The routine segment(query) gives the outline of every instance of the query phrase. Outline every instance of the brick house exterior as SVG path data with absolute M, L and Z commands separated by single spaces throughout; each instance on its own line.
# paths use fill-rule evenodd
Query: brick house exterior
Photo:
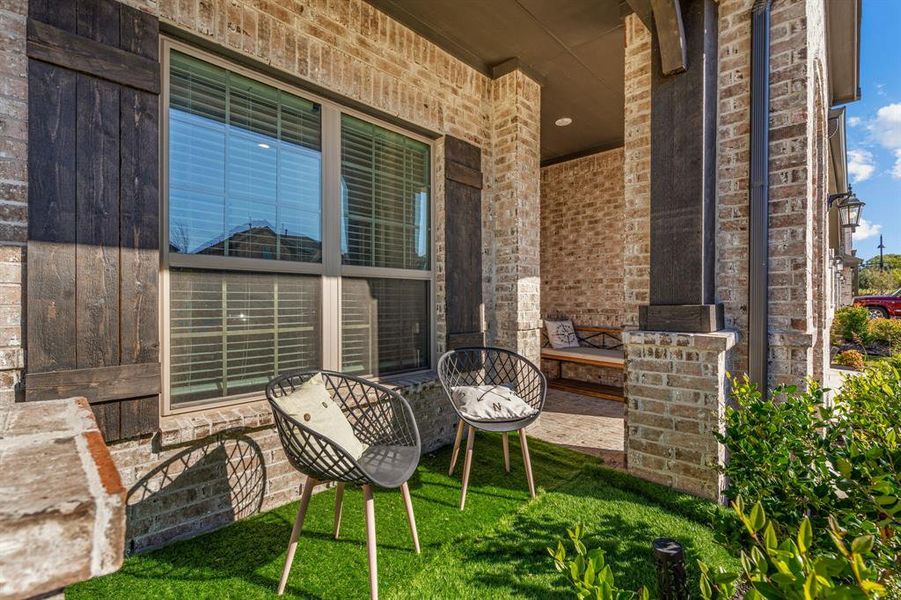
M 724 457 L 711 436 L 728 396 L 726 373 L 748 371 L 749 195 L 751 32 L 752 0 L 721 0 L 718 4 L 714 231 L 715 301 L 723 306 L 725 330 L 713 332 L 640 331 L 639 308 L 651 302 L 652 34 L 635 12 L 624 17 L 623 138 L 621 147 L 541 167 L 541 80 L 526 68 L 515 68 L 491 78 L 363 0 L 295 0 L 287 2 L 239 0 L 127 0 L 126 5 L 159 19 L 163 35 L 203 48 L 390 122 L 426 133 L 433 139 L 434 352 L 448 349 L 446 212 L 445 137 L 460 139 L 481 151 L 481 329 L 488 343 L 513 349 L 538 362 L 542 318 L 563 313 L 583 324 L 624 327 L 625 375 L 607 374 L 613 383 L 624 383 L 628 408 L 627 461 L 634 474 L 704 496 L 719 497 L 720 483 L 712 465 Z M 821 377 L 829 362 L 828 337 L 837 279 L 827 244 L 829 225 L 824 196 L 832 191 L 825 126 L 831 104 L 826 41 L 826 0 L 773 0 L 770 27 L 769 358 L 771 383 L 798 383 L 808 376 Z M 130 552 L 162 545 L 293 500 L 301 479 L 283 456 L 265 400 L 160 415 L 153 432 L 134 436 L 108 436 L 110 452 L 128 492 L 126 541 Z M 27 256 L 29 237 L 29 73 L 26 43 L 30 0 L 0 1 L 0 318 L 0 420 L 26 398 Z M 414 406 L 426 451 L 453 440 L 454 415 L 430 372 L 390 379 Z M 573 377 L 594 377 L 575 368 Z

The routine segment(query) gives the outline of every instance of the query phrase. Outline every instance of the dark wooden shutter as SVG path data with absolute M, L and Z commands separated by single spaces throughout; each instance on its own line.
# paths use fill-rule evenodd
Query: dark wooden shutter
M 159 147 L 159 30 L 157 18 L 110 0 L 30 0 L 27 30 L 29 93 L 29 203 L 27 261 L 26 401 L 81 395 L 88 397 L 107 441 L 147 434 L 158 427 L 160 380 L 158 309 L 159 237 L 158 151 Z
M 482 176 L 481 169 L 481 153 L 479 148 L 462 140 L 447 135 L 445 139 L 445 212 L 447 345 L 449 349 L 466 346 L 481 346 L 486 342 L 482 322 L 482 264 L 481 201 Z

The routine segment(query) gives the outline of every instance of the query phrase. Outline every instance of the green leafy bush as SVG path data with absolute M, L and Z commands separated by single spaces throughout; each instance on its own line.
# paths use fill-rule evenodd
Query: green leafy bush
M 834 365 L 841 366 L 856 370 L 863 370 L 866 365 L 865 356 L 860 352 L 854 349 L 850 349 L 839 353 L 833 358 L 832 362 Z
M 879 318 L 870 320 L 867 329 L 867 338 L 869 343 L 883 345 L 890 355 L 901 353 L 901 320 L 896 320 Z
M 776 388 L 771 399 L 764 398 L 746 379 L 733 381 L 732 396 L 738 407 L 727 409 L 722 433 L 716 435 L 731 456 L 723 471 L 730 483 L 725 495 L 733 499 L 740 497 L 760 503 L 770 517 L 776 534 L 784 536 L 797 529 L 806 516 L 826 542 L 830 515 L 853 537 L 872 535 L 874 540 L 874 560 L 881 573 L 881 581 L 896 586 L 901 572 L 899 532 L 901 525 L 901 446 L 901 375 L 889 362 L 846 380 L 842 389 L 829 405 L 824 401 L 823 392 L 815 383 L 803 392 L 791 387 Z
M 780 541 L 773 522 L 767 519 L 763 505 L 758 502 L 747 515 L 740 497 L 733 506 L 751 539 L 750 550 L 741 552 L 742 574 L 729 573 L 722 568 L 713 569 L 701 562 L 700 596 L 705 600 L 727 600 L 733 598 L 742 583 L 748 588 L 743 597 L 747 600 L 770 599 L 832 599 L 881 598 L 887 591 L 877 580 L 878 570 L 866 564 L 866 558 L 872 552 L 874 537 L 866 535 L 854 538 L 848 546 L 845 542 L 845 533 L 834 521 L 830 521 L 829 536 L 837 552 L 814 553 L 813 548 L 815 541 L 811 520 L 803 518 L 795 535 Z
M 866 340 L 868 328 L 869 315 L 866 307 L 854 306 L 849 306 L 838 309 L 835 313 L 832 329 L 834 342 L 839 343 L 843 342 L 862 343 Z
M 644 589 L 634 592 L 619 589 L 615 587 L 614 576 L 610 567 L 606 564 L 605 553 L 600 549 L 587 550 L 582 540 L 585 532 L 582 525 L 578 525 L 572 529 L 566 529 L 575 553 L 574 558 L 569 558 L 563 541 L 559 540 L 556 548 L 547 548 L 549 554 L 553 557 L 556 569 L 566 575 L 570 582 L 577 598 L 596 600 L 630 600 L 635 599 L 648 600 L 648 593 Z

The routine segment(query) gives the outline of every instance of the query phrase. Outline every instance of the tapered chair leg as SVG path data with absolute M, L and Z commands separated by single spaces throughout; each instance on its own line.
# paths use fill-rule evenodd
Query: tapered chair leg
M 475 428 L 470 426 L 468 431 L 466 451 L 464 462 L 464 466 L 462 484 L 462 493 L 461 497 L 460 510 L 464 510 L 470 474 L 473 452 Z
M 533 499 L 536 495 L 533 476 L 526 434 L 524 429 L 520 429 L 519 431 L 521 443 L 521 447 L 525 468 L 530 495 Z
M 375 515 L 373 495 L 371 486 L 367 484 L 362 486 L 364 498 L 365 522 L 366 528 L 369 571 L 370 593 L 371 600 L 377 600 L 378 596 L 377 553 L 375 523 Z
M 458 423 L 457 429 L 450 465 L 448 472 L 449 476 L 453 474 L 457 460 L 465 426 L 465 422 L 461 419 Z
M 407 481 L 401 485 L 401 491 L 407 515 L 408 522 L 411 532 L 414 544 L 414 547 L 417 554 L 421 552 L 420 546 L 413 508 Z
M 299 507 L 295 522 L 291 533 L 287 555 L 283 571 L 278 588 L 278 595 L 282 595 L 286 586 L 287 581 L 295 554 L 298 540 L 302 529 L 308 505 L 313 489 L 318 482 L 309 476 L 303 486 Z
M 509 446 L 509 436 L 507 432 L 502 433 L 502 441 L 504 457 L 505 469 L 506 473 L 510 473 L 511 469 L 510 457 Z
M 336 489 L 335 505 L 334 528 L 334 538 L 338 540 L 340 529 L 343 505 L 344 483 L 338 483 Z

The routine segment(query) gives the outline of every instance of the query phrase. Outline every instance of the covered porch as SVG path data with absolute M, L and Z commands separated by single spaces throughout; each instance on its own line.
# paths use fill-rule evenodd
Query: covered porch
M 384 579 L 396 597 L 462 585 L 448 566 L 475 561 L 488 590 L 524 595 L 556 586 L 521 575 L 535 558 L 513 551 L 526 538 L 537 549 L 583 512 L 636 532 L 661 519 L 703 553 L 713 535 L 705 515 L 721 497 L 723 450 L 713 437 L 728 398 L 727 372 L 752 373 L 762 385 L 795 382 L 822 371 L 829 302 L 826 232 L 826 110 L 836 96 L 809 75 L 807 22 L 830 23 L 800 3 L 778 2 L 773 6 L 773 83 L 768 108 L 751 91 L 751 0 L 597 0 L 458 2 L 310 0 L 304 2 L 81 0 L 62 10 L 42 0 L 16 4 L 10 19 L 16 68 L 17 185 L 0 187 L 19 210 L 3 254 L 12 291 L 3 416 L 16 414 L 17 403 L 75 397 L 93 438 L 106 442 L 99 458 L 116 473 L 106 492 L 117 507 L 105 541 L 117 550 L 90 574 L 113 572 L 125 555 L 165 550 L 129 561 L 120 575 L 73 589 L 73 596 L 132 591 L 153 580 L 161 593 L 271 592 L 276 552 L 266 536 L 284 537 L 300 487 L 317 506 L 336 499 L 330 485 L 314 485 L 283 452 L 264 385 L 287 371 L 342 371 L 367 377 L 409 401 L 425 460 L 410 486 L 435 527 L 423 537 L 439 559 L 424 565 L 403 553 Z M 458 419 L 435 374 L 441 354 L 469 346 L 505 347 L 538 366 L 552 383 L 542 415 L 531 427 L 541 492 L 524 513 L 520 476 L 501 469 L 499 436 L 480 440 L 472 502 L 493 519 L 488 527 L 458 517 L 458 482 L 443 475 Z M 357 590 L 363 551 L 318 553 L 333 535 L 320 514 L 303 565 L 332 557 Z M 770 135 L 769 195 L 751 197 L 751 147 L 763 130 Z M 547 321 L 571 322 L 581 338 L 567 354 L 544 339 Z M 326 591 L 334 578 L 327 568 L 292 591 L 300 596 Z M 407 525 L 391 510 L 385 526 L 392 536 Z M 236 522 L 244 521 L 200 541 L 177 543 Z M 519 570 L 497 569 L 494 554 L 502 553 Z M 647 569 L 630 574 L 629 585 L 645 582 Z M 41 593 L 76 580 L 45 581 Z M 360 538 L 364 520 L 358 514 L 350 533 Z M 825 69 L 825 48 L 808 48 Z M 748 253 L 763 248 L 766 261 L 750 262 Z M 633 544 L 625 561 L 644 556 Z M 710 558 L 729 563 L 717 546 Z

